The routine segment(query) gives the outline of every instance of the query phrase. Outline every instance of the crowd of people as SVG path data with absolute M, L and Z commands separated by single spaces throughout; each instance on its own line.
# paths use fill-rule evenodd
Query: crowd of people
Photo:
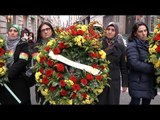
M 152 99 L 157 95 L 156 80 L 155 72 L 154 67 L 151 63 L 145 61 L 148 54 L 149 54 L 148 49 L 149 45 L 147 39 L 149 32 L 148 28 L 146 24 L 142 22 L 138 22 L 133 26 L 132 31 L 128 40 L 128 45 L 124 45 L 122 38 L 119 35 L 119 29 L 118 25 L 114 22 L 110 22 L 107 26 L 104 27 L 105 35 L 102 41 L 103 50 L 105 51 L 106 55 L 106 59 L 110 61 L 109 68 L 110 69 L 109 76 L 112 79 L 108 81 L 110 86 L 106 86 L 103 91 L 98 97 L 99 101 L 96 105 L 120 105 L 120 100 L 121 88 L 122 86 L 122 92 L 126 92 L 128 88 L 131 99 L 129 105 L 140 105 L 142 104 L 149 105 Z M 55 33 L 54 29 L 51 24 L 47 22 L 43 22 L 39 27 L 37 33 L 37 40 L 35 40 L 34 32 L 31 32 L 26 28 L 22 30 L 20 28 L 18 25 L 14 24 L 8 29 L 6 41 L 5 45 L 8 52 L 10 56 L 8 57 L 7 62 L 8 74 L 8 78 L 10 82 L 7 84 L 21 101 L 20 105 L 21 104 L 31 105 L 31 100 L 30 87 L 35 85 L 35 82 L 31 82 L 31 85 L 28 85 L 28 81 L 24 78 L 26 71 L 26 67 L 30 61 L 33 61 L 29 65 L 33 68 L 35 61 L 34 56 L 38 54 L 38 50 L 36 46 L 40 46 L 48 42 L 50 38 L 55 38 Z M 3 105 L 9 104 L 19 104 L 3 86 L 0 86 L 0 103 Z M 42 96 L 40 92 L 37 92 L 37 88 L 35 86 L 36 99 L 37 103 L 43 104 L 44 100 L 43 94 Z M 31 80 L 35 79 L 35 73 L 31 70 Z

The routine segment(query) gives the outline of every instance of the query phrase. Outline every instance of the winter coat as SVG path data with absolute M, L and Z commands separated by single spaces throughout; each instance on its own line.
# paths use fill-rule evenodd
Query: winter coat
M 123 87 L 127 87 L 128 82 L 127 69 L 125 58 L 125 49 L 124 45 L 121 44 L 116 41 L 112 44 L 114 45 L 108 46 L 108 45 L 105 39 L 102 41 L 103 49 L 106 53 L 106 59 L 110 61 L 109 67 L 110 71 L 109 72 L 109 76 L 111 79 L 112 80 L 108 80 L 110 87 L 106 86 L 101 94 L 98 96 L 99 102 L 98 104 L 103 105 L 107 104 L 112 105 L 118 105 L 119 103 L 120 95 L 121 83 Z M 121 79 L 120 77 L 121 75 Z
M 22 103 L 20 104 L 31 104 L 30 97 L 30 88 L 29 88 L 27 83 L 23 76 L 23 75 L 26 70 L 26 66 L 28 61 L 24 59 L 19 58 L 20 53 L 23 52 L 27 54 L 28 54 L 28 46 L 27 42 L 21 41 L 18 44 L 14 53 L 14 62 L 12 66 L 8 69 L 8 75 L 9 83 L 6 83 L 8 86 L 13 92 L 20 100 Z M 3 87 L 0 88 L 0 102 L 3 104 L 19 104 L 11 94 L 10 94 L 3 85 Z
M 131 97 L 140 98 L 145 98 L 152 99 L 156 96 L 157 92 L 155 86 L 155 81 L 156 79 L 154 73 L 154 66 L 150 63 L 147 62 L 147 57 L 149 53 L 148 50 L 149 45 L 147 41 L 142 41 L 137 38 L 135 38 L 135 39 L 128 43 L 127 50 L 126 49 L 127 55 L 127 59 L 129 67 L 129 86 L 129 93 Z

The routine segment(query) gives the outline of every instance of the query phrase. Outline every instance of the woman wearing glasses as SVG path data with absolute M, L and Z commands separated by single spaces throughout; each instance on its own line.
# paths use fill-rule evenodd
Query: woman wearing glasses
M 41 46 L 42 45 L 48 42 L 50 38 L 54 38 L 55 37 L 55 33 L 53 28 L 51 24 L 47 22 L 43 22 L 39 27 L 38 29 L 37 36 L 37 40 L 35 46 Z M 37 87 L 35 88 L 36 92 L 36 99 L 37 103 L 43 104 L 44 100 L 44 98 L 41 94 L 41 93 L 37 91 Z M 35 58 L 34 55 L 35 57 L 38 53 L 37 51 L 39 50 L 35 47 L 34 48 L 34 53 L 33 51 L 32 56 L 33 60 Z
M 47 41 L 51 38 L 54 38 L 55 34 L 54 30 L 51 24 L 47 22 L 43 22 L 39 27 L 38 29 L 37 38 L 37 43 L 44 44 L 42 43 L 49 42 Z

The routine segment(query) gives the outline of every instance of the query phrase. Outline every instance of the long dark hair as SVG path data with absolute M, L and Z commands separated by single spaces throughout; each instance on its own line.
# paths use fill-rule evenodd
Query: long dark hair
M 134 35 L 137 31 L 139 27 L 143 25 L 144 26 L 146 27 L 147 31 L 147 38 L 149 34 L 149 30 L 147 25 L 143 22 L 138 22 L 133 25 L 131 34 L 128 39 L 129 43 L 130 42 L 135 38 L 137 37 Z
M 41 29 L 43 25 L 46 25 L 50 27 L 52 31 L 52 36 L 53 38 L 55 36 L 55 32 L 52 26 L 49 22 L 43 22 L 39 27 L 37 33 L 37 41 L 38 43 L 41 42 L 42 37 L 41 36 Z

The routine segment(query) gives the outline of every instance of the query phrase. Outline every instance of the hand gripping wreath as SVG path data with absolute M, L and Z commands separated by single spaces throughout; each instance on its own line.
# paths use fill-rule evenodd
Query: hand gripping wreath
M 160 89 L 160 19 L 158 19 L 158 22 L 155 26 L 153 34 L 148 37 L 149 43 L 149 54 L 150 52 L 149 60 L 154 66 L 155 70 L 156 68 L 156 73 L 155 73 L 157 77 L 156 84 L 157 82 L 157 87 L 159 87 Z
M 108 67 L 109 61 L 106 60 L 106 56 L 105 51 L 101 50 L 102 44 L 98 39 L 97 32 L 95 32 L 91 26 L 97 22 L 91 22 L 88 26 L 80 24 L 75 24 L 65 29 L 58 28 L 56 29 L 57 37 L 56 37 L 40 48 L 40 52 L 37 57 L 36 72 L 35 76 L 36 78 L 36 84 L 39 90 L 45 98 L 45 102 L 49 102 L 50 104 L 57 105 L 70 105 L 97 104 L 98 100 L 97 96 L 101 93 L 106 85 L 108 85 L 108 79 L 109 79 L 108 75 L 109 69 Z

